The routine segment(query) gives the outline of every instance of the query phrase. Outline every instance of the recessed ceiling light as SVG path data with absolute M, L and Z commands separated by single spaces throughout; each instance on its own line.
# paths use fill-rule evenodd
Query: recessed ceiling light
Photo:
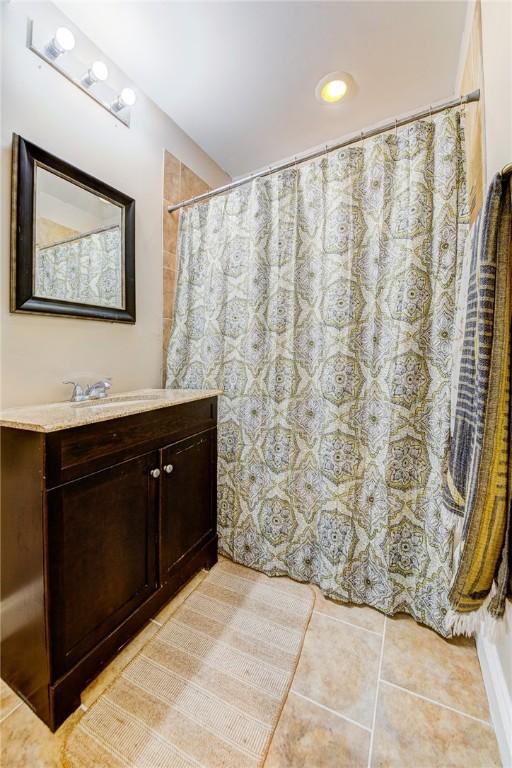
M 315 92 L 317 99 L 321 102 L 329 104 L 336 104 L 348 94 L 352 78 L 347 73 L 341 72 L 331 72 L 320 80 L 316 88 Z
M 334 79 L 325 84 L 321 90 L 321 97 L 325 102 L 334 103 L 340 100 L 345 94 L 347 90 L 347 85 L 344 80 Z

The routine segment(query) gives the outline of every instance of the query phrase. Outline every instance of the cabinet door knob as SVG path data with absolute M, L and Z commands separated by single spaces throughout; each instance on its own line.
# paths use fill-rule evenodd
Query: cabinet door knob
M 166 466 L 165 464 L 163 468 L 166 474 L 171 474 L 173 470 L 173 465 L 171 464 L 167 464 Z
M 159 478 L 160 474 L 160 469 L 156 468 L 150 471 L 151 476 L 156 479 Z

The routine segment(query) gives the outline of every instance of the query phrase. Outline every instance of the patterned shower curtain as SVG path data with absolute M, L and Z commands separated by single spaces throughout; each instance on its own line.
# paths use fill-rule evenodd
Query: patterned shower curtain
M 39 248 L 37 252 L 35 278 L 35 296 L 109 307 L 123 307 L 123 279 L 122 275 L 123 261 L 122 251 L 123 247 L 120 226 L 116 226 L 76 237 L 55 245 Z
M 449 434 L 452 351 L 456 290 L 467 225 L 461 114 L 453 110 L 258 180 L 182 212 L 179 237 L 179 270 L 174 331 L 168 348 L 167 387 L 223 388 L 219 404 L 219 450 L 218 501 L 220 550 L 236 561 L 273 575 L 283 574 L 318 585 L 325 594 L 344 601 L 371 605 L 388 614 L 404 610 L 444 635 L 452 567 L 452 532 L 442 510 L 442 480 Z

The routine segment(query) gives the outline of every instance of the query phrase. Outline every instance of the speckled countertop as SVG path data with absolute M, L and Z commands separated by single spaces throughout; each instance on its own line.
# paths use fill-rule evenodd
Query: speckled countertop
M 84 401 L 78 403 L 64 402 L 49 404 L 14 407 L 0 411 L 0 426 L 47 433 L 159 409 L 220 395 L 222 390 L 200 390 L 145 389 L 116 394 L 103 399 Z

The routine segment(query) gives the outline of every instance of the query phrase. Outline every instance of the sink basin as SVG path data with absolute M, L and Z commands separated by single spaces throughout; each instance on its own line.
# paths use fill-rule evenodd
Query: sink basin
M 125 405 L 136 405 L 161 399 L 161 396 L 156 394 L 149 394 L 147 395 L 142 395 L 111 397 L 83 401 L 69 404 L 74 408 L 99 408 L 103 409 L 109 407 L 117 407 Z

